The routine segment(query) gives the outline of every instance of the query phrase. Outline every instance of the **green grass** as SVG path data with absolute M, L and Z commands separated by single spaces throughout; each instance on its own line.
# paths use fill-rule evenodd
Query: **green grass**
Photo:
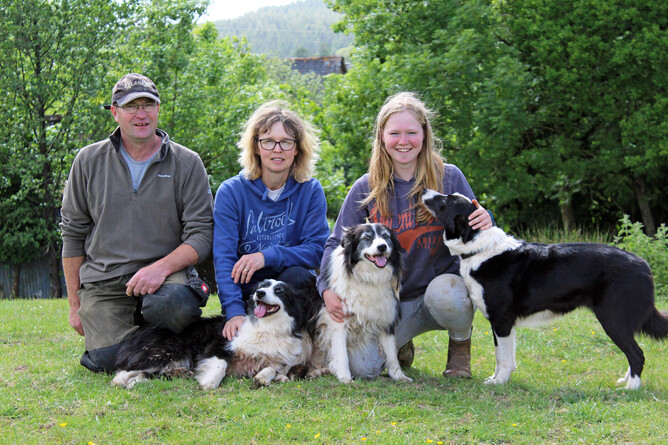
M 339 384 L 332 376 L 310 381 L 298 381 L 254 390 L 250 380 L 227 378 L 219 389 L 208 392 L 201 391 L 194 380 L 153 380 L 128 391 L 110 386 L 111 376 L 93 374 L 77 364 L 84 342 L 67 324 L 67 302 L 63 300 L 0 300 L 0 437 L 3 443 L 31 444 L 56 443 L 98 444 L 207 443 L 439 443 L 450 444 L 473 443 L 501 444 L 544 443 L 668 443 L 668 343 L 638 337 L 647 359 L 640 391 L 628 392 L 618 389 L 614 383 L 628 368 L 624 357 L 605 335 L 593 316 L 584 309 L 540 329 L 520 329 L 518 333 L 518 369 L 509 385 L 491 388 L 482 382 L 494 369 L 494 351 L 488 323 L 478 312 L 474 324 L 472 358 L 473 380 L 449 381 L 440 376 L 445 365 L 447 333 L 429 333 L 416 338 L 417 358 L 407 374 L 416 380 L 410 384 L 395 384 L 386 377 L 371 381 L 357 381 L 350 385 Z M 209 313 L 220 312 L 214 297 L 205 310 Z M 657 306 L 668 310 L 668 299 L 662 296 Z

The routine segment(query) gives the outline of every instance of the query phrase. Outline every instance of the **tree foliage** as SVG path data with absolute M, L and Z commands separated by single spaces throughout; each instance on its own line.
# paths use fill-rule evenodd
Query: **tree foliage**
M 11 264 L 18 264 L 37 256 L 43 248 L 51 265 L 52 294 L 60 295 L 58 226 L 61 191 L 72 157 L 72 150 L 81 134 L 89 130 L 89 122 L 74 118 L 90 105 L 89 97 L 99 84 L 105 60 L 103 49 L 115 35 L 125 8 L 112 1 L 100 0 L 49 1 L 27 0 L 20 2 L 3 2 L 0 17 L 0 85 L 5 95 L 0 117 L 4 123 L 2 127 L 0 181 L 0 261 Z
M 330 0 L 331 7 L 345 15 L 337 28 L 350 30 L 355 34 L 356 62 L 344 82 L 353 96 L 372 93 L 382 95 L 400 89 L 416 91 L 441 115 L 435 126 L 445 145 L 447 158 L 461 166 L 477 192 L 505 225 L 518 226 L 561 218 L 565 225 L 588 223 L 612 225 L 624 212 L 641 217 L 650 231 L 655 214 L 665 219 L 668 212 L 660 198 L 666 191 L 665 177 L 668 166 L 665 126 L 660 116 L 666 113 L 667 6 L 651 1 L 611 2 L 588 0 L 566 3 L 550 0 L 518 1 L 424 2 L 416 0 Z M 346 136 L 334 136 L 335 151 L 347 150 Z M 377 76 L 375 89 L 369 90 L 362 71 Z M 367 113 L 362 102 L 348 113 L 353 115 Z M 336 127 L 341 116 L 334 116 L 326 125 Z

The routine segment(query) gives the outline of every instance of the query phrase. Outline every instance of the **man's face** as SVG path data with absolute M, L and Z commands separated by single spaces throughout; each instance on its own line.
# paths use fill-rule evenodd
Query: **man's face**
M 157 127 L 159 111 L 159 104 L 157 104 L 149 98 L 138 98 L 121 107 L 112 106 L 111 109 L 113 115 L 121 130 L 122 137 L 136 144 L 140 144 L 152 140 L 155 136 Z M 139 107 L 133 115 L 131 111 L 133 107 L 127 108 L 129 106 L 137 106 L 147 104 L 155 104 L 154 110 L 150 111 L 145 110 L 144 107 Z

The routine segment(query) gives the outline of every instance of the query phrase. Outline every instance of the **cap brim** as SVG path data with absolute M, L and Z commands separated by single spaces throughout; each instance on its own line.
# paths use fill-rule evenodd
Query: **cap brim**
M 135 99 L 143 97 L 152 99 L 159 104 L 161 103 L 158 97 L 150 93 L 146 92 L 135 92 L 137 93 L 132 93 L 125 95 L 120 101 L 116 101 L 118 106 L 123 106 L 128 103 Z

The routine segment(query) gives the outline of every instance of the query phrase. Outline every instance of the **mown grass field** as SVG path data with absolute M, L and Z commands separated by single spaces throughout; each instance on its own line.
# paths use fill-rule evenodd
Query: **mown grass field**
M 668 343 L 639 337 L 647 359 L 641 390 L 629 393 L 616 387 L 615 382 L 628 369 L 624 355 L 608 340 L 592 314 L 583 310 L 538 329 L 519 329 L 518 368 L 510 384 L 500 387 L 485 386 L 482 381 L 494 371 L 493 343 L 487 321 L 478 313 L 474 323 L 472 359 L 473 380 L 448 381 L 440 375 L 445 365 L 447 333 L 428 333 L 416 339 L 417 357 L 407 374 L 416 380 L 411 384 L 395 384 L 386 377 L 373 381 L 357 381 L 346 387 L 331 376 L 311 381 L 298 381 L 255 390 L 250 380 L 226 379 L 220 388 L 209 392 L 201 391 L 194 380 L 154 380 L 128 391 L 110 386 L 111 376 L 93 374 L 77 364 L 84 342 L 67 324 L 67 302 L 63 300 L 1 300 L 0 307 L 0 436 L 2 443 L 31 444 L 73 443 L 77 444 L 299 443 L 374 443 L 393 444 L 416 443 L 452 444 L 595 443 L 668 443 Z M 214 296 L 205 311 L 218 314 L 220 308 Z M 668 299 L 664 295 L 657 306 L 668 310 Z

